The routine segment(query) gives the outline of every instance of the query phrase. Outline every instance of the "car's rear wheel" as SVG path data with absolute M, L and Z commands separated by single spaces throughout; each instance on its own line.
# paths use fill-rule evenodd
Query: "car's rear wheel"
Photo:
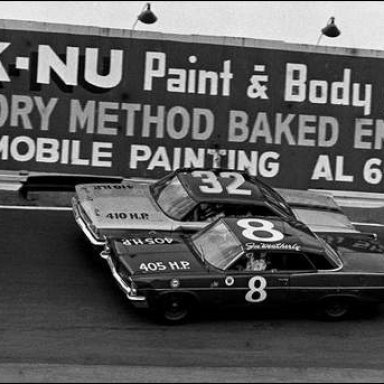
M 169 294 L 162 297 L 159 309 L 158 310 L 158 315 L 160 316 L 160 320 L 169 324 L 179 324 L 184 322 L 191 316 L 192 308 L 192 303 L 190 299 L 185 295 Z
M 351 302 L 344 298 L 333 297 L 335 298 L 331 298 L 323 300 L 320 305 L 320 314 L 324 319 L 334 321 L 345 319 L 351 312 L 352 306 Z

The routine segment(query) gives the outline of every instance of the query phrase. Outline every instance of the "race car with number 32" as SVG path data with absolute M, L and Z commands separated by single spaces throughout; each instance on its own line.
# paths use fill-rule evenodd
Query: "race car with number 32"
M 91 243 L 97 246 L 105 245 L 106 237 L 113 236 L 122 236 L 128 232 L 132 234 L 154 231 L 164 233 L 177 231 L 191 234 L 203 228 L 209 223 L 220 217 L 233 215 L 242 216 L 256 215 L 260 216 L 295 217 L 292 210 L 279 193 L 258 179 L 250 176 L 245 172 L 211 169 L 180 169 L 171 173 L 162 179 L 154 183 L 126 179 L 121 184 L 82 184 L 76 186 L 76 194 L 73 200 L 73 210 L 76 221 Z
M 168 237 L 140 237 L 110 238 L 100 254 L 107 262 L 114 278 L 129 300 L 137 307 L 148 308 L 162 320 L 171 323 L 183 322 L 197 309 L 218 307 L 222 309 L 261 308 L 285 305 L 313 309 L 328 319 L 342 319 L 355 309 L 373 307 L 384 300 L 384 262 L 383 247 L 378 248 L 344 243 L 342 248 L 332 247 L 297 220 L 272 217 L 220 218 L 193 236 L 186 236 L 175 233 Z

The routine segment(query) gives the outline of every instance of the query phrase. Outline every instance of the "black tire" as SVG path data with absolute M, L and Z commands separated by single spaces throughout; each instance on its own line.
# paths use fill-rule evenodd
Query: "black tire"
M 345 298 L 340 297 L 334 297 L 332 298 L 324 299 L 320 304 L 319 312 L 321 317 L 325 320 L 332 321 L 337 321 L 342 320 L 348 317 L 351 313 L 352 309 L 352 305 L 351 301 Z
M 168 324 L 181 324 L 186 322 L 191 316 L 193 307 L 191 299 L 187 295 L 173 294 L 167 294 L 162 297 L 157 312 L 157 316 L 161 322 Z

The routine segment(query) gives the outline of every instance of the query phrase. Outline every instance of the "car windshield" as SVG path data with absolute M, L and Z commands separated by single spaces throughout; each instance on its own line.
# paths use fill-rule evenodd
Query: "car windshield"
M 241 242 L 237 238 L 231 230 L 227 227 L 225 223 L 219 221 L 219 222 L 206 230 L 191 237 L 191 240 L 201 258 L 220 270 L 225 270 L 237 260 L 243 251 Z
M 157 184 L 153 186 L 152 191 L 154 197 L 158 204 L 165 214 L 174 219 L 180 221 L 184 219 L 191 210 L 195 208 L 197 204 L 189 195 L 179 180 L 177 176 L 175 176 L 170 179 L 165 180 L 160 180 Z

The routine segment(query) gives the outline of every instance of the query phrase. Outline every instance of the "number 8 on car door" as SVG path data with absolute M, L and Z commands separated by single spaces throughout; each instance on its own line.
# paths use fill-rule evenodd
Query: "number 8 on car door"
M 271 255 L 266 252 L 254 251 L 244 251 L 235 263 L 227 269 L 225 279 L 225 284 L 228 288 L 226 297 L 227 303 L 231 306 L 239 307 L 256 306 L 272 306 L 286 300 L 288 296 L 289 282 L 289 275 L 287 272 L 278 270 L 273 267 L 271 261 Z

